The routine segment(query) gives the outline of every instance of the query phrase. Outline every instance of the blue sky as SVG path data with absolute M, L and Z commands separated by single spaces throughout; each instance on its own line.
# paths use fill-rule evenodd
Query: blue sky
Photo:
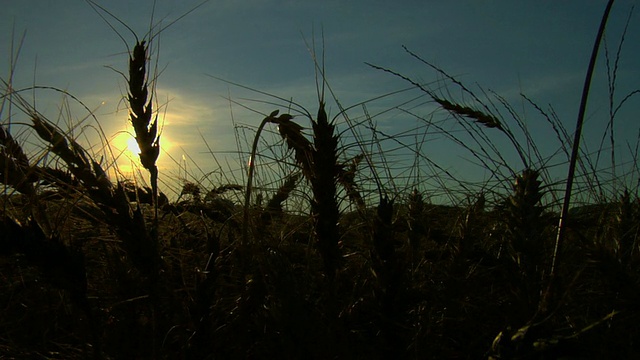
M 439 80 L 434 89 L 445 85 L 452 99 L 474 107 L 474 102 L 432 70 L 405 53 L 402 44 L 480 93 L 478 86 L 503 96 L 523 118 L 545 158 L 557 153 L 560 146 L 551 128 L 532 107 L 524 105 L 518 94 L 522 92 L 546 110 L 551 105 L 568 130 L 573 132 L 585 70 L 606 0 L 540 1 L 478 0 L 442 1 L 277 1 L 273 0 L 223 1 L 211 0 L 161 33 L 152 43 L 159 50 L 158 67 L 162 70 L 157 83 L 157 99 L 162 107 L 164 153 L 159 162 L 166 180 L 186 177 L 183 166 L 197 180 L 225 181 L 223 172 L 233 179 L 241 179 L 242 173 L 232 173 L 229 168 L 240 169 L 233 123 L 243 128 L 257 127 L 263 116 L 230 103 L 229 98 L 264 114 L 279 107 L 250 100 L 270 100 L 266 97 L 215 79 L 211 75 L 289 99 L 305 106 L 313 114 L 318 107 L 312 58 L 306 44 L 315 39 L 319 52 L 324 35 L 326 78 L 342 104 L 347 106 L 409 86 L 405 81 L 365 65 L 365 61 L 391 69 L 426 84 Z M 15 89 L 36 84 L 65 89 L 93 110 L 112 146 L 126 144 L 127 112 L 122 97 L 126 93 L 124 80 L 115 70 L 126 71 L 127 50 L 123 42 L 84 0 L 25 0 L 2 2 L 0 14 L 0 77 L 8 79 L 11 44 L 26 34 L 13 80 Z M 488 171 L 477 165 L 466 150 L 437 134 L 428 134 L 429 139 L 420 150 L 455 178 L 481 183 L 489 178 Z M 604 55 L 601 51 L 587 114 L 585 145 L 591 152 L 598 149 L 608 118 L 608 101 Z M 618 70 L 618 101 L 627 93 L 639 87 L 640 41 L 640 16 L 637 10 L 632 16 Z M 401 111 L 387 111 L 421 93 L 415 90 L 366 104 L 379 129 L 390 135 L 420 126 L 420 121 Z M 98 1 L 141 36 L 149 30 L 153 1 Z M 618 163 L 633 159 L 627 143 L 634 147 L 638 140 L 637 98 L 631 99 L 615 123 Z M 611 14 L 606 44 L 614 52 L 631 7 L 638 1 L 618 0 Z M 197 1 L 157 0 L 153 21 L 166 25 L 197 5 Z M 36 92 L 37 108 L 51 119 L 57 119 L 62 100 L 59 93 L 40 90 Z M 448 114 L 435 108 L 426 98 L 407 106 L 421 116 L 445 120 Z M 491 134 L 514 170 L 522 168 L 509 145 L 499 135 Z M 548 161 L 559 178 L 567 171 L 560 155 Z M 438 181 L 428 181 L 430 168 L 423 173 L 425 192 L 438 186 Z M 111 22 L 132 47 L 133 36 L 119 24 Z M 72 121 L 87 116 L 79 109 L 74 109 Z M 362 118 L 364 110 L 357 106 L 350 116 Z M 331 115 L 339 112 L 336 104 L 329 101 Z M 205 140 L 217 159 L 217 164 L 205 145 Z M 628 169 L 619 171 L 637 180 Z M 402 138 L 409 146 L 416 139 Z M 276 136 L 266 139 L 275 143 Z

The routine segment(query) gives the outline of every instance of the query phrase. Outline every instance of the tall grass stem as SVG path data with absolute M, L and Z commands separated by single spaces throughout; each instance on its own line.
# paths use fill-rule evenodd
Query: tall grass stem
M 589 91 L 599 48 L 614 0 L 609 0 L 602 17 L 601 22 L 594 44 L 584 84 L 579 111 L 577 121 L 569 167 L 566 186 L 562 208 L 558 226 L 557 236 L 555 241 L 551 269 L 550 274 L 552 280 L 555 275 L 558 256 L 558 251 L 562 243 L 566 229 L 566 221 L 570 204 L 570 200 L 577 161 L 582 130 Z

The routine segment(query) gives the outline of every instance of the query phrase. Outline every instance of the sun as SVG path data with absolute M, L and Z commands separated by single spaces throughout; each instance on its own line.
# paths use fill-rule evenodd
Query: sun
M 139 154 L 141 151 L 137 142 L 135 138 L 131 136 L 130 136 L 128 140 L 127 141 L 127 148 L 131 153 L 135 154 Z
M 138 145 L 133 135 L 125 131 L 120 131 L 113 139 L 112 145 L 115 151 L 116 150 L 118 154 L 122 154 L 126 158 L 136 158 L 139 156 L 140 150 Z
M 118 158 L 117 162 L 120 170 L 126 173 L 132 172 L 136 167 L 140 166 L 140 160 L 139 155 L 141 151 L 132 132 L 124 130 L 114 135 L 110 143 L 113 152 Z M 161 150 L 161 154 L 157 166 L 162 167 L 166 166 L 166 159 L 163 159 L 162 153 L 167 153 L 171 148 L 175 147 L 175 143 L 163 135 L 160 140 Z

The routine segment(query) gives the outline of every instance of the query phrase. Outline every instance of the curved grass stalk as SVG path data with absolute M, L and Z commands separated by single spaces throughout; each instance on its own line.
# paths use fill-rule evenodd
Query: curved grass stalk
M 255 158 L 259 139 L 264 126 L 268 123 L 278 123 L 290 120 L 292 116 L 288 114 L 283 114 L 276 118 L 280 110 L 275 110 L 268 116 L 263 119 L 258 128 L 255 135 L 250 156 L 247 183 L 245 194 L 243 219 L 242 242 L 242 246 L 246 246 L 248 242 L 249 211 L 253 179 L 255 168 Z
M 558 256 L 558 251 L 563 241 L 566 228 L 566 220 L 571 200 L 571 195 L 579 151 L 583 124 L 590 87 L 599 48 L 614 0 L 609 0 L 604 12 L 598 32 L 596 36 L 585 79 L 579 110 L 568 172 L 567 181 L 562 208 L 558 225 L 558 229 L 552 258 L 552 262 L 550 274 L 551 280 L 555 275 Z

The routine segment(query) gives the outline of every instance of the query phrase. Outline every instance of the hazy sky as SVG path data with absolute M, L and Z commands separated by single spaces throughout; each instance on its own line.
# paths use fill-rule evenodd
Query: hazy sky
M 160 73 L 157 83 L 157 99 L 162 108 L 164 153 L 159 162 L 166 179 L 186 176 L 177 163 L 186 164 L 189 174 L 199 179 L 211 171 L 213 181 L 223 181 L 222 173 L 206 146 L 205 141 L 222 167 L 237 167 L 238 158 L 232 115 L 244 142 L 253 133 L 243 128 L 255 128 L 264 117 L 230 102 L 228 98 L 266 115 L 280 106 L 258 102 L 275 100 L 215 79 L 211 75 L 295 101 L 314 113 L 318 110 L 313 61 L 305 41 L 311 46 L 313 39 L 320 54 L 323 34 L 326 78 L 344 107 L 409 86 L 405 81 L 365 65 L 365 61 L 391 69 L 418 81 L 431 84 L 439 93 L 473 107 L 474 101 L 403 50 L 402 45 L 459 79 L 482 96 L 478 86 L 495 92 L 508 101 L 525 121 L 544 157 L 551 158 L 561 148 L 552 129 L 531 106 L 524 105 L 518 94 L 522 92 L 546 110 L 551 104 L 569 131 L 573 131 L 584 75 L 606 0 L 541 0 L 379 1 L 347 0 L 339 1 L 211 0 L 165 30 L 152 43 Z M 94 112 L 111 145 L 124 146 L 128 129 L 124 79 L 116 72 L 127 70 L 126 45 L 84 0 L 0 0 L 0 77 L 8 80 L 10 52 L 26 32 L 13 80 L 16 90 L 35 84 L 65 89 Z M 153 1 L 114 1 L 96 1 L 143 37 L 149 30 L 151 21 L 163 27 L 197 5 L 198 1 L 157 0 L 152 17 Z M 471 181 L 481 181 L 488 178 L 470 154 L 452 141 L 437 140 L 433 134 L 420 150 L 455 177 L 469 176 Z M 607 123 L 609 110 L 604 55 L 602 51 L 587 115 L 585 144 L 591 152 L 597 150 Z M 632 16 L 618 69 L 617 100 L 640 85 L 640 16 L 637 10 Z M 390 135 L 414 128 L 421 122 L 403 111 L 386 111 L 422 94 L 415 90 L 366 104 L 379 129 Z M 632 159 L 630 148 L 638 142 L 638 99 L 632 98 L 616 122 L 616 145 L 621 162 Z M 606 41 L 613 58 L 631 8 L 637 1 L 617 0 L 610 18 Z M 69 116 L 60 114 L 62 95 L 51 90 L 36 91 L 36 104 L 40 112 L 63 125 Z M 422 116 L 448 117 L 443 111 L 433 113 L 435 107 L 424 98 L 403 107 Z M 523 169 L 510 147 L 494 135 L 505 157 L 517 171 Z M 129 31 L 103 13 L 131 47 L 135 40 Z M 549 161 L 559 174 L 566 172 L 562 154 Z M 87 113 L 75 108 L 71 113 L 71 122 L 82 120 Z M 327 101 L 331 116 L 339 112 L 336 103 Z M 351 116 L 362 117 L 365 109 L 356 106 Z M 26 120 L 14 109 L 14 122 Z M 401 140 L 410 145 L 418 141 L 414 137 Z M 7 122 L 8 112 L 2 113 L 2 122 Z M 95 120 L 87 120 L 84 125 L 95 125 Z M 31 92 L 22 94 L 32 102 Z

